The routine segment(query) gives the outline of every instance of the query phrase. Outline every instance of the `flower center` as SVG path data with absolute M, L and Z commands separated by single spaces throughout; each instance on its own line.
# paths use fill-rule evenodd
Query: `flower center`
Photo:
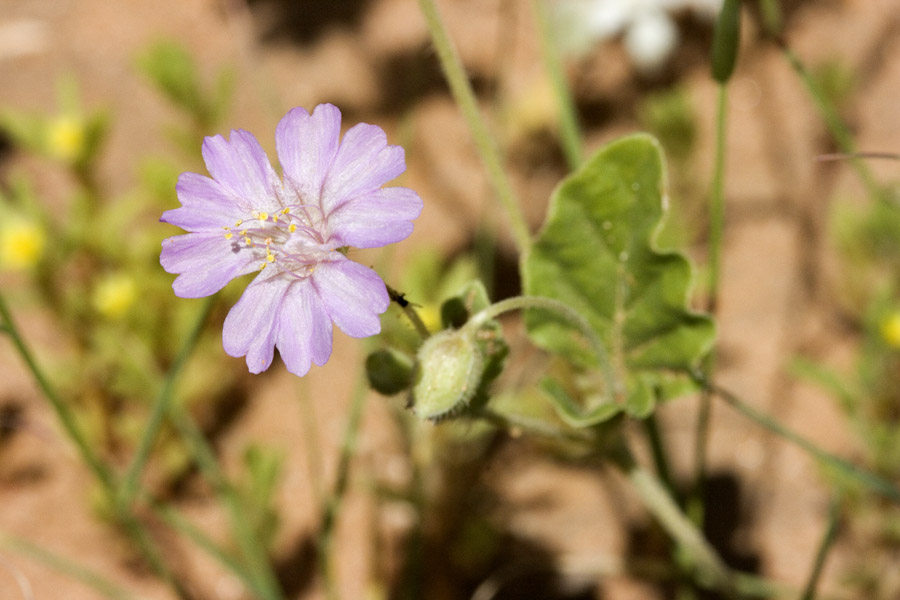
M 259 261 L 258 269 L 276 268 L 278 272 L 302 279 L 310 275 L 318 263 L 334 250 L 334 244 L 327 239 L 325 220 L 319 207 L 314 205 L 298 204 L 287 206 L 276 213 L 253 211 L 248 218 L 239 220 L 231 227 L 225 227 L 225 238 L 231 241 L 232 252 L 251 252 Z

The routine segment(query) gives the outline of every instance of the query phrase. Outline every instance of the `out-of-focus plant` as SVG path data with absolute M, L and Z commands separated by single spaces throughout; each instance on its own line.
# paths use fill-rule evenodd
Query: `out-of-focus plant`
M 689 247 L 698 240 L 703 232 L 701 228 L 707 222 L 708 216 L 706 192 L 701 186 L 694 162 L 697 134 L 697 118 L 687 91 L 680 86 L 649 94 L 643 98 L 637 109 L 638 122 L 642 128 L 657 137 L 665 150 L 667 159 L 671 162 L 669 195 L 670 209 L 658 239 L 661 246 L 676 248 Z
M 35 203 L 33 192 L 25 179 L 19 178 L 7 193 L 0 192 L 0 242 L 0 270 L 36 272 L 40 263 L 44 258 L 47 243 L 48 231 L 42 215 Z
M 157 163 L 147 163 L 137 188 L 118 198 L 110 194 L 97 176 L 104 136 L 110 124 L 106 113 L 81 110 L 76 86 L 67 79 L 60 87 L 60 113 L 48 116 L 4 109 L 0 124 L 22 151 L 35 153 L 54 161 L 73 175 L 76 186 L 68 198 L 36 199 L 24 174 L 20 176 L 0 210 L 10 214 L 0 233 L 1 263 L 10 268 L 29 268 L 46 307 L 58 318 L 59 331 L 69 337 L 65 352 L 56 356 L 58 377 L 66 396 L 77 399 L 80 417 L 97 446 L 114 458 L 135 444 L 141 428 L 133 426 L 158 394 L 164 373 L 185 334 L 193 308 L 171 301 L 168 278 L 155 267 L 162 225 L 145 226 L 174 185 L 174 174 Z M 210 364 L 211 369 L 196 374 L 207 399 L 225 391 L 234 380 L 217 372 L 220 368 Z M 62 211 L 48 208 L 49 203 L 62 203 Z M 98 232 L 118 232 L 118 235 L 98 235 Z
M 621 36 L 625 48 L 634 65 L 641 71 L 648 74 L 655 74 L 663 67 L 678 44 L 681 36 L 672 14 L 678 11 L 690 11 L 711 20 L 721 5 L 721 0 L 633 0 L 629 2 L 620 2 L 616 0 L 559 0 L 548 3 L 551 8 L 563 49 L 567 53 L 578 55 L 588 52 L 597 42 Z
M 847 63 L 839 58 L 833 58 L 816 65 L 812 70 L 811 75 L 816 82 L 817 87 L 821 90 L 827 102 L 839 111 L 845 110 L 849 101 L 858 86 L 857 75 Z
M 897 444 L 900 431 L 900 314 L 895 293 L 886 293 L 874 301 L 862 320 L 862 338 L 855 364 L 848 373 L 805 358 L 795 360 L 793 367 L 795 374 L 818 385 L 832 395 L 852 426 L 865 457 L 865 463 L 888 480 L 900 480 L 900 449 Z M 900 508 L 873 494 L 857 481 L 835 475 L 836 484 L 842 489 L 844 515 L 852 516 L 847 525 L 849 543 L 860 548 L 859 557 L 846 570 L 848 582 L 864 597 L 888 598 L 898 594 L 900 582 L 882 576 L 891 570 L 884 557 L 895 555 L 900 549 Z
M 218 427 L 209 417 L 217 413 L 212 404 L 241 395 L 235 371 L 225 366 L 226 357 L 214 352 L 198 352 L 191 362 L 192 375 L 173 391 L 169 372 L 196 324 L 200 304 L 176 301 L 171 294 L 171 278 L 158 268 L 159 245 L 166 227 L 156 222 L 161 211 L 171 205 L 178 170 L 169 159 L 143 158 L 134 189 L 114 195 L 98 175 L 105 137 L 111 125 L 107 112 L 82 109 L 76 84 L 67 78 L 59 85 L 58 113 L 47 115 L 3 108 L 0 112 L 0 126 L 18 151 L 48 160 L 42 168 L 58 169 L 71 177 L 52 197 L 37 197 L 24 166 L 0 187 L 0 270 L 20 272 L 10 296 L 33 288 L 36 300 L 52 320 L 59 338 L 53 347 L 35 348 L 43 363 L 51 368 L 63 421 L 83 449 L 99 476 L 90 496 L 98 513 L 124 528 L 160 575 L 172 582 L 180 596 L 183 591 L 133 512 L 134 496 L 149 491 L 164 496 L 197 462 L 196 452 L 168 425 L 149 443 L 159 459 L 129 469 L 145 492 L 130 491 L 126 503 L 119 500 L 117 467 L 126 464 L 146 442 L 147 421 L 160 396 L 178 394 L 178 404 L 206 420 L 203 427 Z M 268 481 L 245 511 L 258 522 L 250 529 L 270 541 L 277 524 L 265 505 L 277 481 L 271 461 L 251 459 L 252 486 Z M 182 94 L 180 110 L 192 110 L 175 138 L 199 141 L 198 128 L 211 126 L 225 108 L 229 89 L 223 82 L 216 102 L 189 103 Z M 168 72 L 164 82 L 173 89 L 191 90 L 196 84 L 190 68 Z M 222 344 L 217 333 L 204 329 L 194 342 L 201 348 Z M 167 46 L 168 57 L 180 55 L 174 47 Z
M 173 129 L 169 133 L 187 153 L 194 153 L 197 138 L 213 131 L 227 113 L 231 100 L 235 83 L 233 70 L 229 68 L 220 69 L 213 84 L 207 85 L 203 80 L 195 60 L 180 42 L 170 39 L 159 39 L 137 58 L 137 66 L 167 99 L 189 118 L 191 126 L 188 131 Z
M 15 144 L 25 150 L 56 161 L 72 170 L 82 183 L 87 185 L 92 183 L 94 164 L 101 149 L 109 124 L 109 117 L 106 111 L 98 110 L 87 112 L 82 108 L 77 82 L 70 78 L 62 78 L 57 85 L 57 99 L 58 111 L 52 115 L 33 114 L 6 108 L 0 109 L 0 128 L 7 133 Z

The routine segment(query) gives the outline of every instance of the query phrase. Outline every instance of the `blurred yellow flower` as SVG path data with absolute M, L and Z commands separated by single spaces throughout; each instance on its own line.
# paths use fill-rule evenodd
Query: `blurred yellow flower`
M 880 332 L 883 339 L 889 346 L 896 348 L 900 348 L 900 311 L 894 311 L 882 320 L 880 326 Z
M 31 268 L 37 263 L 42 256 L 46 241 L 46 234 L 39 224 L 32 220 L 20 217 L 7 220 L 0 227 L 0 268 L 7 268 L 17 270 L 23 270 Z
M 95 286 L 92 298 L 92 303 L 95 309 L 102 315 L 110 319 L 118 319 L 125 315 L 134 304 L 137 298 L 137 286 L 133 276 L 120 272 L 107 275 Z
M 77 117 L 70 115 L 59 115 L 49 123 L 47 133 L 47 141 L 49 154 L 58 159 L 69 162 L 74 162 L 83 154 L 85 142 L 85 127 L 83 121 Z
M 436 303 L 430 302 L 418 309 L 419 316 L 426 328 L 430 331 L 439 331 L 443 328 L 441 319 L 440 306 Z

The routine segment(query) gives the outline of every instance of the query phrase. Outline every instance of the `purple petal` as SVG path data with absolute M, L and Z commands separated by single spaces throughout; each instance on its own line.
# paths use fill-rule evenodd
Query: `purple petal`
M 383 130 L 375 125 L 361 123 L 353 127 L 346 132 L 325 181 L 321 199 L 322 207 L 326 214 L 336 209 L 344 202 L 377 189 L 396 177 L 405 170 L 405 154 L 402 147 L 387 145 L 387 139 Z
M 227 354 L 235 357 L 246 356 L 246 362 L 250 373 L 260 373 L 270 366 L 274 353 L 276 322 L 278 321 L 282 303 L 291 280 L 278 276 L 267 279 L 257 278 L 247 287 L 241 297 L 228 313 L 223 326 L 223 345 Z
M 321 367 L 330 358 L 332 346 L 332 322 L 309 279 L 293 282 L 283 299 L 275 342 L 288 371 L 299 376 L 305 375 L 313 362 Z
M 226 226 L 232 226 L 239 219 L 246 217 L 247 213 L 240 209 L 235 198 L 214 179 L 195 173 L 182 173 L 179 177 L 176 187 L 177 196 L 182 206 L 165 212 L 160 220 L 182 228 L 188 231 L 196 231 L 212 229 L 220 229 Z
M 208 170 L 212 176 L 221 186 L 235 197 L 240 209 L 247 214 L 254 210 L 270 212 L 275 212 L 280 207 L 275 194 L 280 185 L 278 178 L 265 153 L 252 133 L 242 130 L 231 130 L 230 142 L 220 135 L 205 138 L 202 148 L 202 154 Z
M 418 217 L 422 209 L 422 200 L 412 189 L 401 187 L 391 187 L 377 190 L 344 203 L 329 215 L 328 224 L 332 239 L 340 245 L 345 245 L 361 248 L 373 248 L 400 241 L 409 236 L 413 230 L 412 220 Z
M 179 274 L 173 283 L 173 288 L 177 296 L 185 298 L 196 298 L 208 296 L 218 291 L 234 278 L 255 270 L 257 262 L 249 252 L 233 253 L 231 244 L 222 231 L 191 233 L 163 239 L 160 263 L 167 272 Z
M 379 315 L 385 311 L 389 304 L 389 298 L 384 283 L 374 271 L 348 259 L 344 258 L 332 261 L 320 263 L 311 276 L 312 282 L 317 290 L 325 309 L 336 325 L 348 335 L 359 338 L 374 335 L 381 330 Z
M 339 144 L 341 113 L 334 105 L 322 104 L 316 107 L 311 115 L 301 107 L 292 109 L 279 122 L 276 132 L 276 147 L 285 177 L 306 203 L 316 203 L 321 195 L 322 185 L 337 152 Z

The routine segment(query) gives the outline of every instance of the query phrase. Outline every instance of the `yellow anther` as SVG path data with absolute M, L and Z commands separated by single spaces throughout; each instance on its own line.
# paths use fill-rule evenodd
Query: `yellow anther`
M 236 227 L 240 227 L 242 225 L 243 221 L 242 219 L 238 219 L 240 220 L 236 221 L 234 226 Z
M 274 254 L 268 253 L 266 257 L 266 260 L 270 263 L 274 262 L 275 260 L 275 256 L 273 255 Z
M 289 213 L 290 209 L 291 208 L 284 208 L 281 212 L 282 215 L 285 215 Z
M 268 213 L 264 212 L 260 212 L 262 213 L 258 213 L 258 217 L 257 218 L 262 221 L 266 221 L 268 218 L 269 217 Z
M 272 243 L 272 238 L 270 237 L 265 239 L 265 245 L 268 246 Z
M 228 231 L 225 235 L 225 239 L 229 240 L 232 239 L 233 235 L 233 233 L 229 232 Z
M 254 245 L 252 241 L 249 237 L 245 236 L 244 238 L 244 242 L 249 246 L 253 246 Z
M 259 269 L 261 271 L 265 269 L 268 263 L 264 262 L 260 264 Z
M 288 231 L 291 233 L 293 233 L 297 228 L 296 224 L 293 223 L 289 225 Z

